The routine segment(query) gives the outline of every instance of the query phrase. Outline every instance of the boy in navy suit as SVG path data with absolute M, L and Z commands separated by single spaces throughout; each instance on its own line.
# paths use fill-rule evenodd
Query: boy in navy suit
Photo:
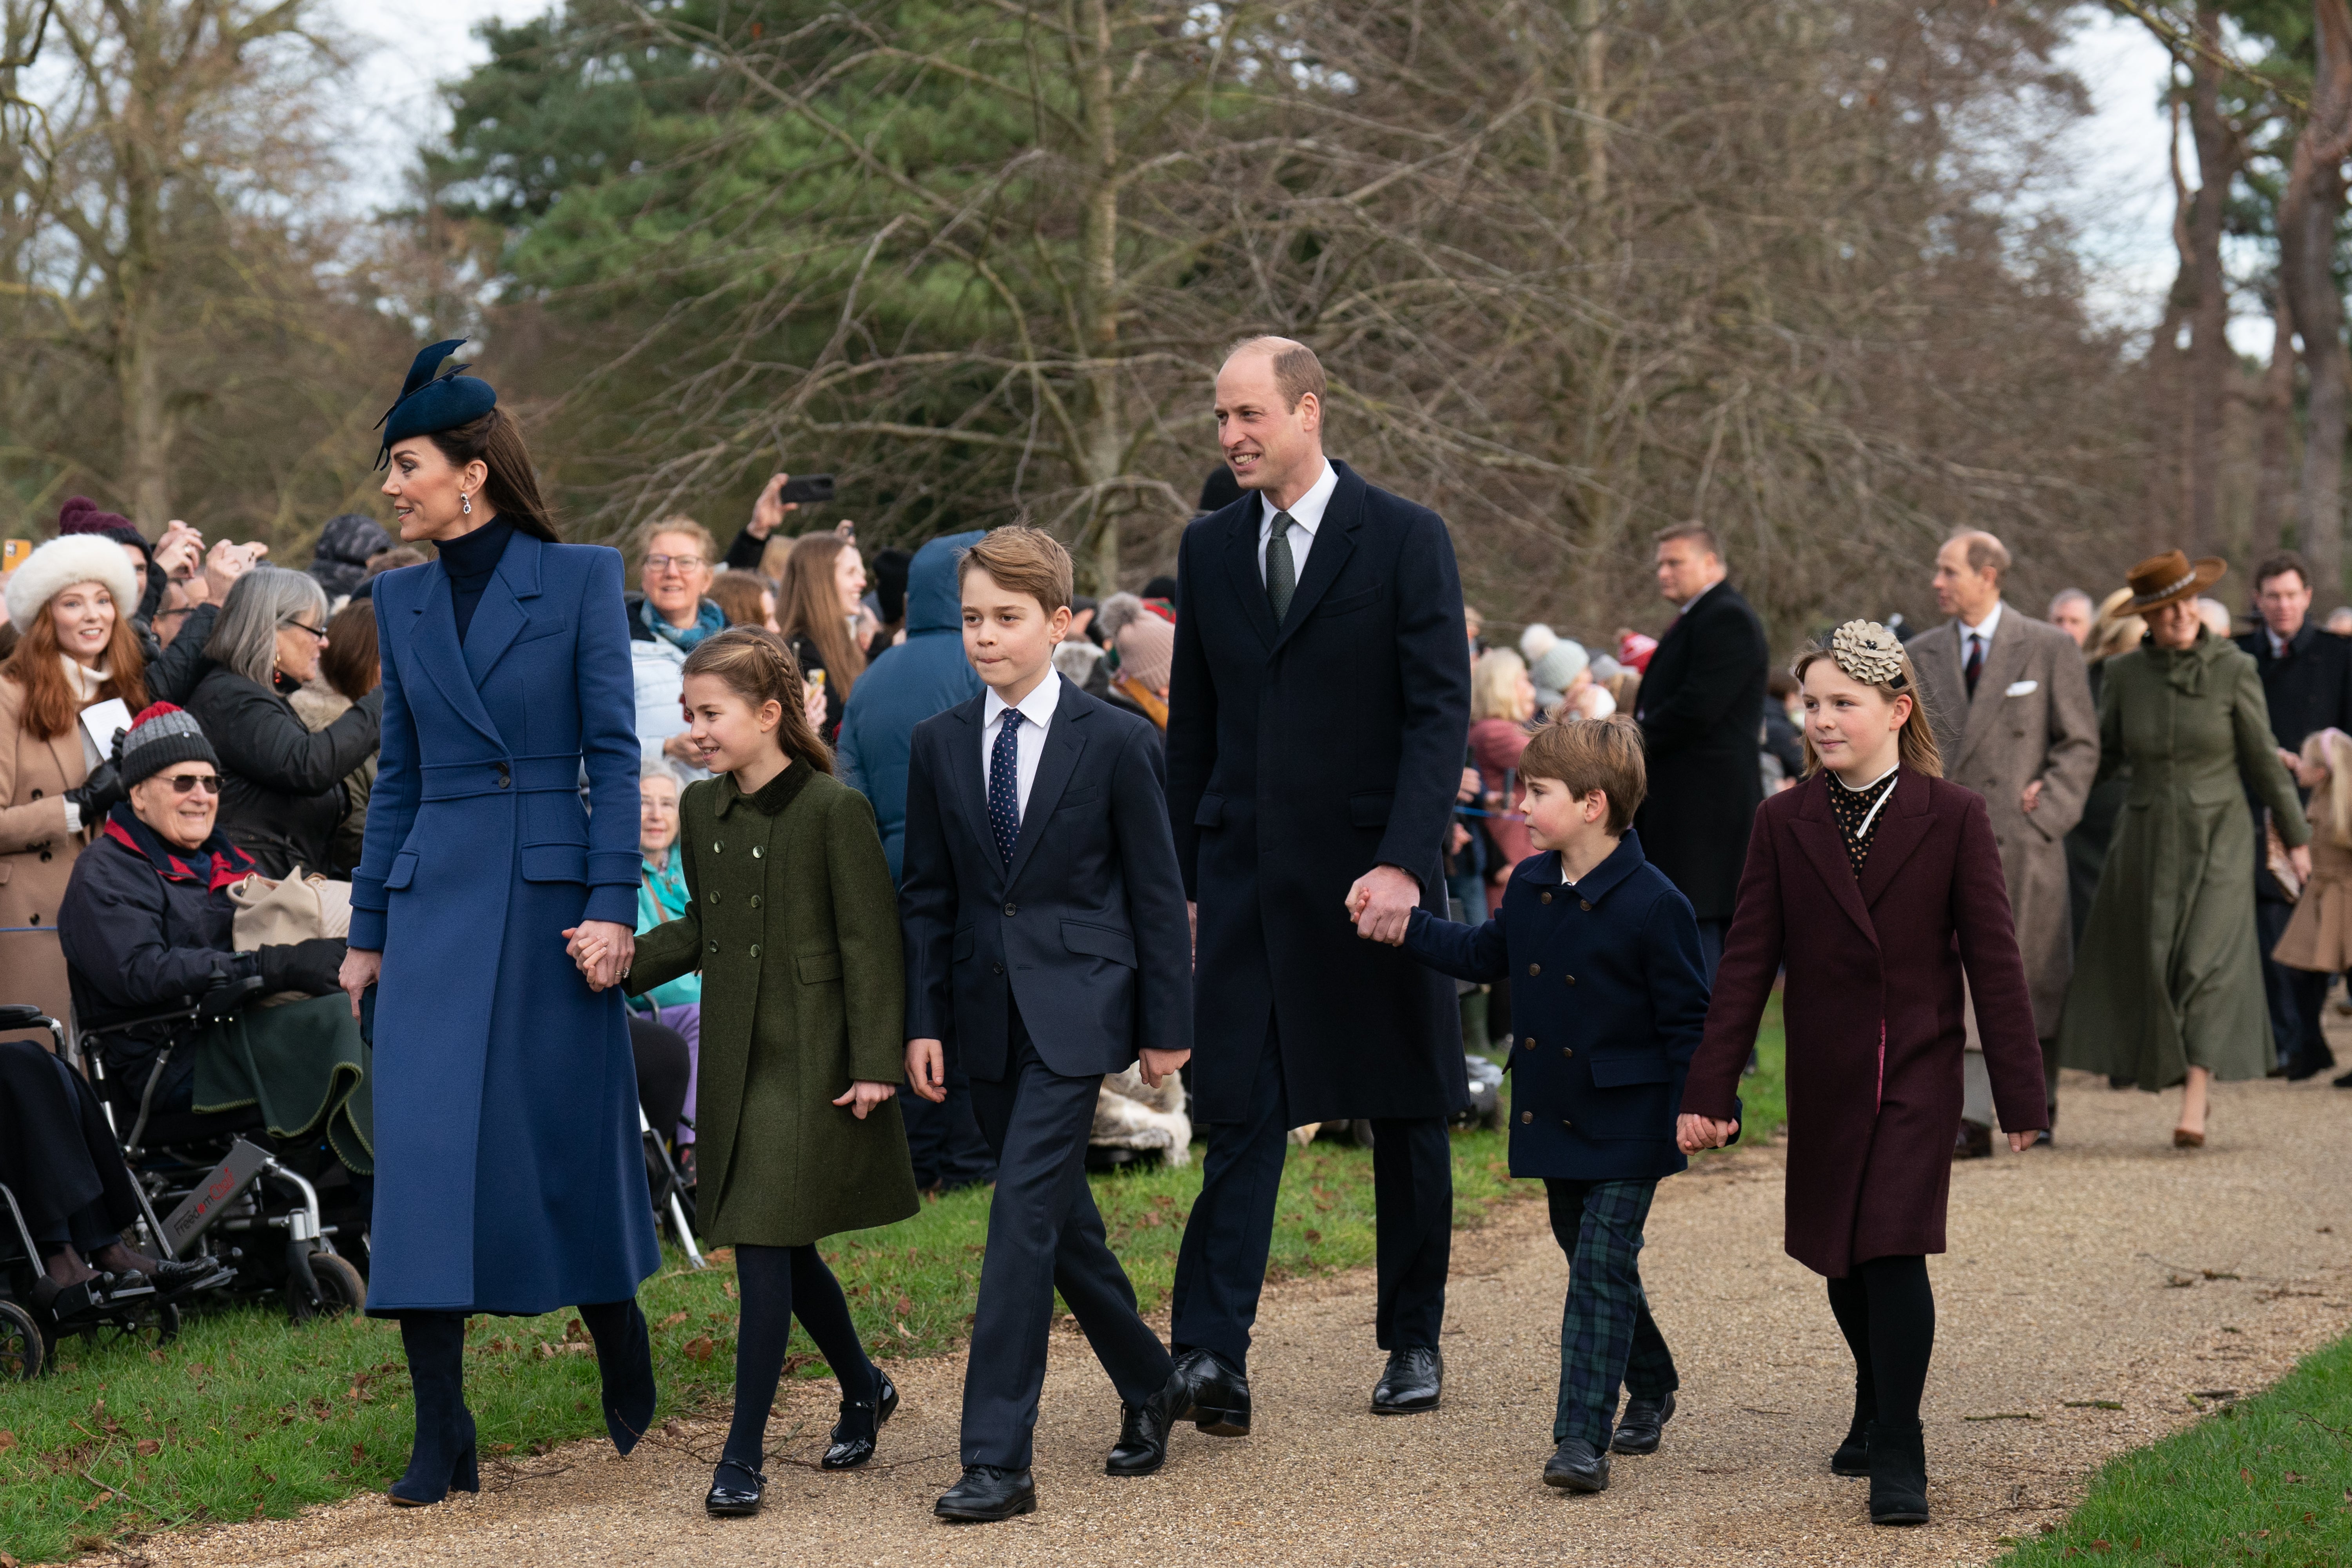
M 1629 825 L 1645 792 L 1645 770 L 1640 729 L 1626 716 L 1550 723 L 1530 738 L 1517 765 L 1533 855 L 1515 868 L 1497 916 L 1475 928 L 1415 911 L 1401 944 L 1423 963 L 1462 980 L 1510 983 L 1514 1026 L 1510 1173 L 1545 1180 L 1553 1232 L 1572 1267 L 1562 1326 L 1560 1386 L 1545 1484 L 1579 1493 L 1607 1489 L 1611 1452 L 1644 1455 L 1658 1447 L 1678 1382 L 1672 1356 L 1648 1310 L 1637 1269 L 1643 1226 L 1659 1180 L 1687 1167 L 1675 1138 L 1683 1080 L 1700 1039 L 1708 998 L 1696 922 L 1689 901 L 1646 859 Z M 1621 1383 L 1630 1396 L 1612 1436 Z
M 1171 1353 L 1139 1317 L 1133 1289 L 1109 1247 L 1085 1176 L 1084 1159 L 1102 1078 L 1137 1062 L 1155 1087 L 1188 1059 L 1192 1010 L 1189 926 L 1165 798 L 1161 742 L 1152 724 L 1083 693 L 1055 672 L 1050 656 L 1071 621 L 1072 562 L 1063 546 L 1040 530 L 995 529 L 963 554 L 958 566 L 965 650 L 987 690 L 915 728 L 910 752 L 901 894 L 908 978 L 908 1078 L 918 1095 L 940 1100 L 949 1045 L 971 1079 L 974 1112 L 999 1161 L 962 1405 L 962 1478 L 934 1507 L 947 1520 L 985 1522 L 1035 1510 L 1030 1449 L 1057 1287 L 1120 1395 L 1123 1423 L 1106 1473 L 1147 1476 L 1165 1462 Z

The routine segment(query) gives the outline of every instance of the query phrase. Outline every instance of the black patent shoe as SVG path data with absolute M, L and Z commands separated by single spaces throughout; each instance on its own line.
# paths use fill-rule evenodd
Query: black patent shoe
M 1433 1347 L 1408 1346 L 1392 1351 L 1382 1376 L 1372 1393 L 1371 1412 L 1381 1415 L 1397 1415 L 1417 1413 L 1436 1408 L 1442 1396 L 1443 1373 L 1442 1354 Z
M 1669 1390 L 1661 1400 L 1628 1399 L 1610 1446 L 1612 1452 L 1622 1455 L 1646 1455 L 1655 1452 L 1661 1444 L 1663 1427 L 1675 1412 L 1675 1394 Z
M 705 1500 L 706 1512 L 715 1518 L 751 1517 L 761 1511 L 766 1482 L 763 1473 L 738 1460 L 721 1459 Z
M 1170 1412 L 1171 1402 L 1170 1391 L 1166 1389 L 1141 1405 L 1122 1404 L 1122 1424 L 1118 1439 L 1106 1460 L 1105 1474 L 1116 1477 L 1144 1477 L 1158 1471 L 1165 1462 L 1172 1418 Z
M 1606 1490 L 1609 1484 L 1610 1460 L 1606 1452 L 1596 1451 L 1592 1445 L 1582 1438 L 1571 1437 L 1561 1440 L 1544 1468 L 1542 1480 L 1548 1487 L 1587 1495 Z
M 958 1522 L 994 1522 L 1034 1512 L 1037 1505 L 1031 1470 L 976 1465 L 966 1467 L 960 1481 L 936 1500 L 934 1511 L 938 1517 Z
M 1869 1513 L 1874 1525 L 1914 1526 L 1929 1522 L 1923 1431 L 1916 1421 L 1895 1429 L 1874 1421 L 1868 1432 Z
M 829 1446 L 820 1461 L 820 1468 L 828 1471 L 855 1468 L 869 1461 L 876 1453 L 878 1426 L 888 1419 L 898 1405 L 898 1393 L 887 1376 L 877 1368 L 873 1371 L 880 1388 L 876 1401 L 841 1401 L 838 1422 L 831 1434 Z
M 1222 1436 L 1247 1436 L 1251 1426 L 1251 1395 L 1246 1375 L 1226 1365 L 1212 1351 L 1195 1348 L 1177 1355 L 1165 1394 L 1171 1422 L 1190 1420 L 1204 1434 Z

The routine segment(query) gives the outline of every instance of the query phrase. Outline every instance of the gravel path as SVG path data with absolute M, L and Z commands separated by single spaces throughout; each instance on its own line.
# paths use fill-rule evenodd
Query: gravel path
M 556 1563 L 1066 1564 L 1202 1561 L 1212 1551 L 1254 1563 L 1977 1563 L 2060 1514 L 2100 1460 L 2194 1419 L 2198 1390 L 2254 1391 L 2352 1323 L 2352 1192 L 2340 1178 L 2352 1092 L 2273 1082 L 2221 1088 L 2206 1151 L 2170 1150 L 2173 1104 L 2068 1074 L 2060 1148 L 1958 1166 L 1953 1184 L 1951 1252 L 1932 1261 L 1941 1321 L 1927 1411 L 1935 1524 L 1917 1531 L 1874 1531 L 1864 1514 L 1866 1483 L 1832 1478 L 1826 1456 L 1844 1430 L 1852 1375 L 1818 1280 L 1781 1254 L 1780 1152 L 1743 1151 L 1664 1184 L 1651 1220 L 1644 1273 L 1656 1314 L 1682 1362 L 1684 1402 L 1658 1456 L 1616 1461 L 1612 1489 L 1594 1499 L 1550 1493 L 1538 1480 L 1548 1450 L 1565 1266 L 1531 1203 L 1459 1239 L 1446 1331 L 1447 1401 L 1438 1413 L 1384 1421 L 1365 1410 L 1379 1369 L 1368 1273 L 1269 1291 L 1255 1353 L 1255 1434 L 1230 1441 L 1180 1429 L 1167 1470 L 1145 1481 L 1112 1481 L 1098 1471 L 1118 1421 L 1115 1400 L 1076 1333 L 1058 1334 L 1037 1441 L 1041 1512 L 1003 1526 L 947 1527 L 929 1516 L 929 1501 L 954 1479 L 960 1359 L 894 1366 L 905 1400 L 870 1470 L 836 1478 L 810 1468 L 831 1418 L 831 1384 L 797 1384 L 778 1417 L 769 1508 L 758 1521 L 714 1522 L 699 1508 L 719 1430 L 681 1424 L 625 1462 L 601 1444 L 580 1444 L 503 1472 L 480 1498 L 411 1513 L 363 1498 L 289 1521 L 233 1526 L 145 1543 L 151 1564 L 533 1568 Z

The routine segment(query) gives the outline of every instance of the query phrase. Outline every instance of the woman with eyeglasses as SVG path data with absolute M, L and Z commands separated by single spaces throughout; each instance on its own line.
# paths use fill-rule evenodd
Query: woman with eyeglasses
M 334 832 L 351 805 L 344 779 L 378 750 L 383 701 L 381 689 L 364 694 L 341 716 L 315 733 L 306 726 L 289 698 L 318 676 L 328 640 L 326 595 L 317 580 L 305 573 L 261 565 L 241 577 L 228 594 L 205 649 L 215 666 L 197 686 L 186 703 L 220 755 L 224 783 L 219 826 L 268 878 L 285 878 L 299 866 L 307 874 L 332 872 Z
M 136 602 L 135 578 L 121 546 L 104 538 L 78 534 L 44 542 L 5 582 L 8 620 L 22 635 L 0 671 L 0 1002 L 34 1005 L 61 1022 L 70 1022 L 67 970 L 53 927 L 75 860 L 108 809 L 122 798 L 115 770 L 78 720 L 86 707 L 118 697 L 134 711 L 146 703 L 143 663 L 130 614 Z

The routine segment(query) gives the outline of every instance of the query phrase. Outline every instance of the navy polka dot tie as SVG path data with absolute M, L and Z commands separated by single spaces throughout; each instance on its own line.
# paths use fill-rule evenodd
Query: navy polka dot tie
M 1009 868 L 1021 826 L 1018 790 L 1018 733 L 1024 716 L 1018 709 L 1005 709 L 992 751 L 990 768 L 989 815 L 998 847 Z

